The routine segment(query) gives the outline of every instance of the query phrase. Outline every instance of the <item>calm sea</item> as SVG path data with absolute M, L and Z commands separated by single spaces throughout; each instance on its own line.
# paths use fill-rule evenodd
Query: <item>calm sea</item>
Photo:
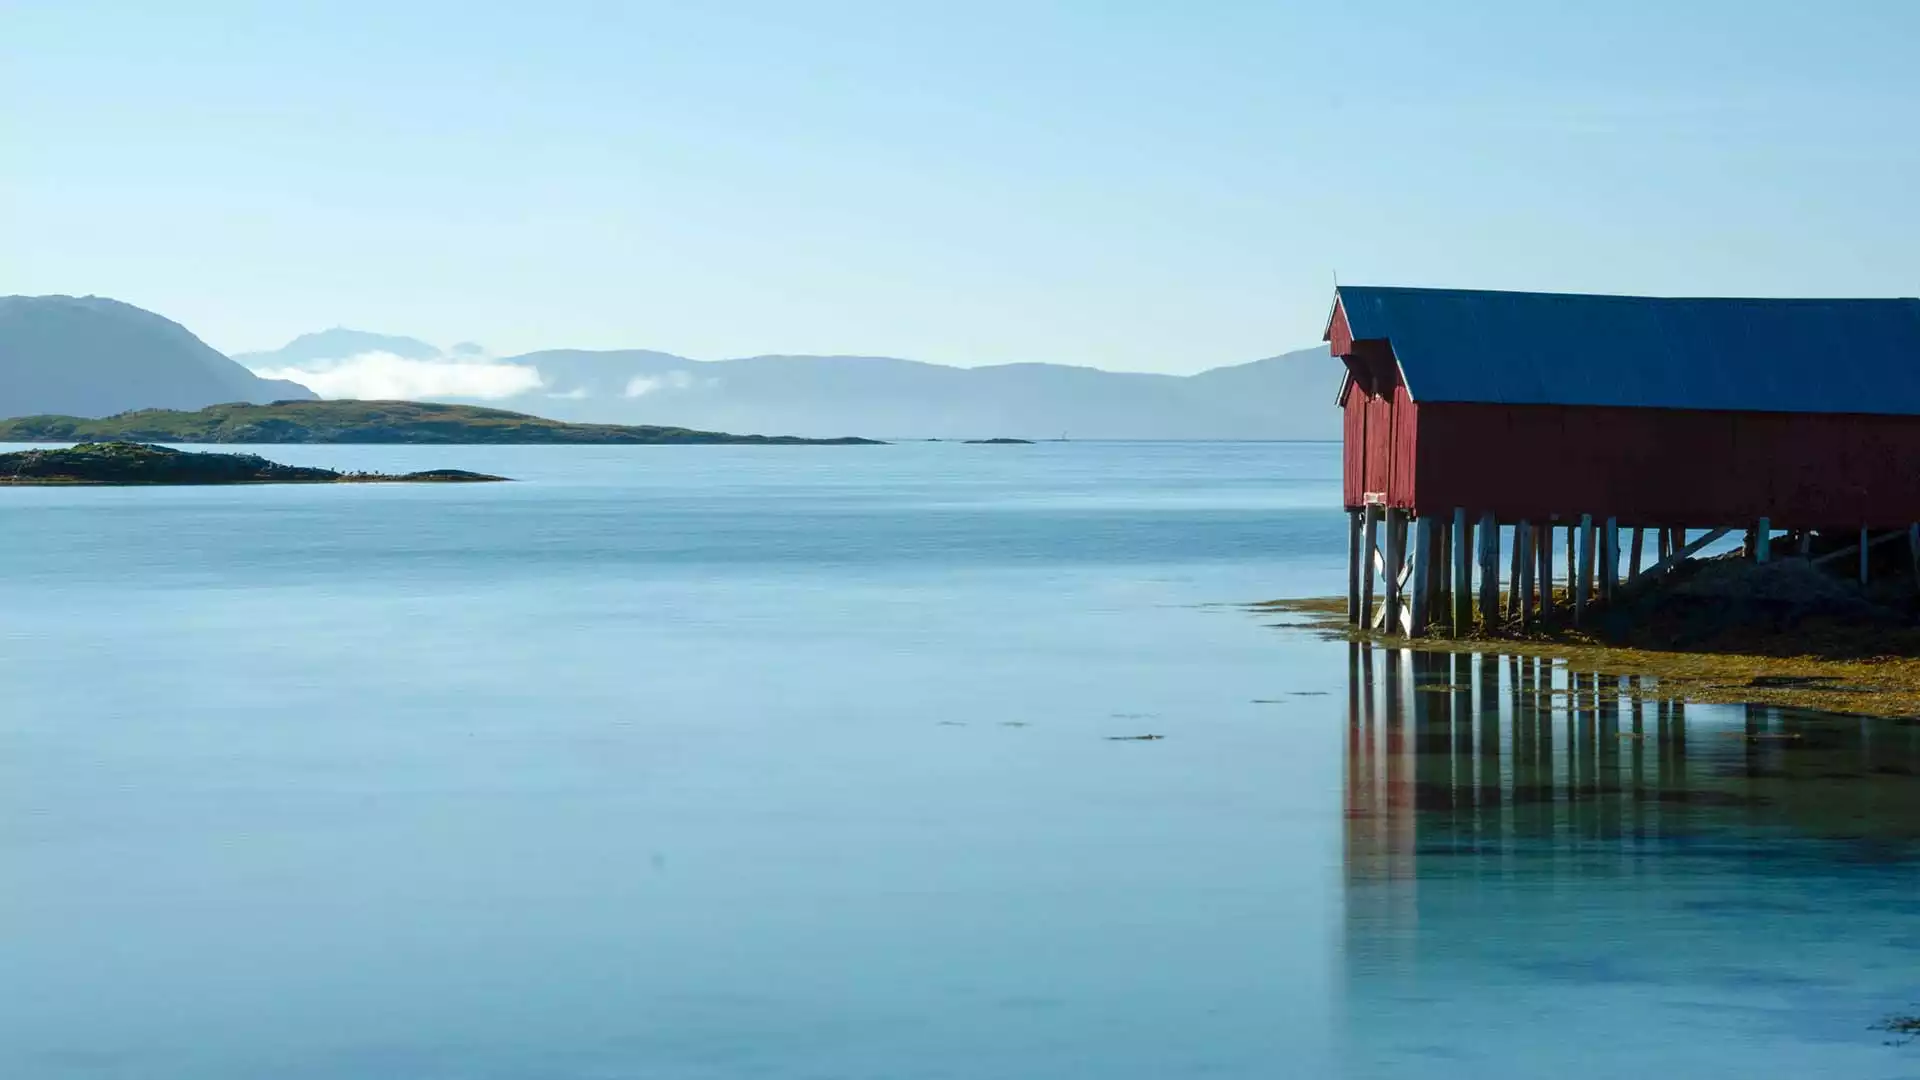
M 1620 707 L 1574 672 L 1493 659 L 1452 662 L 1320 641 L 1237 608 L 1244 600 L 1337 592 L 1345 563 L 1336 448 L 1320 444 L 1070 444 L 816 448 L 273 447 L 277 460 L 355 468 L 467 467 L 519 477 L 511 486 L 0 490 L 0 1076 L 13 1080 L 486 1080 L 743 1078 L 1618 1077 L 1636 1068 L 1690 1077 L 1920 1076 L 1920 1046 L 1888 1047 L 1870 1025 L 1892 1011 L 1920 1011 L 1920 727 L 1724 707 Z

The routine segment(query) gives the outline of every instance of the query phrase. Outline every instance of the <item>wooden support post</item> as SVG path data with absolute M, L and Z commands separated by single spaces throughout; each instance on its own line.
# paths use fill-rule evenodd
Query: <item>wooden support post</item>
M 1362 608 L 1363 542 L 1364 535 L 1363 510 L 1352 510 L 1348 512 L 1349 518 L 1349 571 L 1348 594 L 1348 620 L 1350 627 L 1362 627 Z
M 1591 514 L 1582 514 L 1579 522 L 1577 579 L 1573 584 L 1573 613 L 1575 626 L 1581 626 L 1584 622 L 1586 609 L 1594 578 L 1595 560 L 1595 528 Z
M 1405 564 L 1405 547 L 1407 535 L 1406 512 L 1389 506 L 1386 511 L 1386 540 L 1384 630 L 1389 634 L 1404 633 L 1402 581 L 1402 571 Z
M 1473 600 L 1472 587 L 1472 526 L 1463 507 L 1454 510 L 1452 547 L 1453 567 L 1452 609 L 1451 626 L 1454 637 L 1464 637 L 1471 633 Z
M 1577 562 L 1576 551 L 1576 542 L 1578 534 L 1577 523 L 1569 522 L 1565 543 L 1566 571 L 1569 600 L 1571 599 L 1575 582 Z
M 1754 557 L 1757 563 L 1764 564 L 1770 561 L 1771 536 L 1771 526 L 1769 518 L 1763 517 L 1758 520 L 1755 535 Z
M 1640 574 L 1642 564 L 1644 528 L 1636 526 L 1632 530 L 1630 545 L 1630 554 L 1628 579 Z
M 1432 532 L 1435 546 L 1429 572 L 1430 603 L 1428 609 L 1430 626 L 1450 620 L 1452 536 L 1450 518 L 1438 517 L 1432 521 Z
M 1869 554 L 1871 546 L 1868 536 L 1869 530 L 1863 526 L 1860 531 L 1859 556 L 1858 574 L 1860 584 L 1864 586 L 1869 583 Z
M 1514 538 L 1516 572 L 1512 586 L 1511 604 L 1517 607 L 1517 617 L 1521 631 L 1526 632 L 1532 628 L 1534 621 L 1532 598 L 1535 572 L 1534 535 L 1530 522 L 1522 521 L 1516 524 Z
M 1611 516 L 1606 519 L 1604 548 L 1605 552 L 1602 594 L 1609 603 L 1613 600 L 1619 577 L 1620 549 L 1620 532 L 1617 518 Z
M 1917 587 L 1920 587 L 1920 523 L 1909 524 L 1908 532 L 1910 559 Z
M 1798 531 L 1798 552 L 1801 557 L 1811 557 L 1812 529 L 1803 529 Z
M 1508 621 L 1518 619 L 1520 610 L 1522 594 L 1520 588 L 1523 561 L 1532 557 L 1526 549 L 1523 533 L 1527 526 L 1525 522 L 1517 521 L 1513 526 L 1511 560 L 1508 578 L 1508 600 L 1505 614 Z
M 1381 505 L 1369 502 L 1363 510 L 1365 563 L 1362 580 L 1362 596 L 1363 626 L 1371 628 L 1374 623 L 1374 609 L 1376 568 L 1384 565 L 1379 546 L 1380 532 Z
M 1492 632 L 1499 623 L 1499 575 L 1501 538 L 1495 513 L 1487 512 L 1481 516 L 1479 527 L 1480 582 L 1479 587 L 1479 607 L 1482 624 L 1487 632 Z
M 1431 588 L 1433 581 L 1433 565 L 1440 542 L 1433 518 L 1421 514 L 1414 523 L 1411 617 L 1407 630 L 1407 637 L 1422 637 L 1427 632 L 1432 611 L 1431 603 L 1434 598 Z
M 1591 589 L 1590 602 L 1604 598 L 1606 594 L 1605 569 L 1608 553 L 1608 532 L 1605 519 L 1594 522 L 1594 565 Z
M 1534 541 L 1537 555 L 1537 585 L 1539 597 L 1538 608 L 1539 620 L 1542 626 L 1551 626 L 1555 618 L 1553 589 L 1554 577 L 1553 561 L 1554 553 L 1554 525 L 1549 518 L 1541 523 L 1537 537 Z

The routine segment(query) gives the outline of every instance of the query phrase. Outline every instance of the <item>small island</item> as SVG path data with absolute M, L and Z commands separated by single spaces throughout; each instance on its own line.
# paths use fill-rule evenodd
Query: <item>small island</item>
M 181 451 L 166 447 L 126 442 L 83 443 L 72 448 L 19 451 L 0 454 L 0 485 L 206 485 L 296 483 L 444 483 L 499 482 L 507 478 L 455 469 L 442 469 L 402 474 L 344 473 L 330 469 L 279 464 L 256 455 Z
M 0 421 L 0 442 L 117 441 L 151 443 L 307 444 L 311 443 L 393 444 L 754 445 L 882 445 L 874 440 L 855 438 L 814 439 L 791 436 L 738 435 L 673 427 L 570 423 L 504 410 L 473 406 L 411 401 L 287 400 L 265 405 L 238 403 L 212 406 L 195 411 L 143 409 L 98 419 L 53 415 L 31 416 Z
M 1032 440 L 1002 437 L 998 438 L 965 440 L 965 444 L 974 445 L 1034 445 Z

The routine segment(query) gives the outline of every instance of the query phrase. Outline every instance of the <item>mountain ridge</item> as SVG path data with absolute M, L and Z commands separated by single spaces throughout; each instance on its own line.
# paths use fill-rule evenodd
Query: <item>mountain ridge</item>
M 142 408 L 194 409 L 227 403 L 287 400 L 405 400 L 491 406 L 571 422 L 711 431 L 777 431 L 810 438 L 838 438 L 851 431 L 882 438 L 1333 439 L 1340 433 L 1333 399 L 1343 371 L 1320 346 L 1185 375 L 1111 371 L 1085 365 L 1024 361 L 962 367 L 900 357 L 771 353 L 705 361 L 651 349 L 548 349 L 498 357 L 467 341 L 446 350 L 418 338 L 338 327 L 299 336 L 279 349 L 238 354 L 253 370 L 215 351 L 178 323 L 119 301 L 96 297 L 0 298 L 0 415 L 100 417 Z
M 852 430 L 893 438 L 957 438 L 994 437 L 1332 439 L 1339 436 L 1338 411 L 1331 406 L 1343 371 L 1320 346 L 1186 374 L 1115 371 L 1084 365 L 1024 360 L 968 367 L 884 355 L 767 353 L 709 361 L 646 348 L 537 350 L 496 357 L 452 354 L 411 365 L 413 397 L 432 398 L 436 380 L 444 391 L 437 399 L 484 403 L 582 422 L 683 425 L 720 430 L 778 430 L 825 437 Z M 366 358 L 365 396 L 389 396 L 395 361 L 391 355 Z M 305 362 L 334 393 L 352 382 L 349 356 Z M 512 392 L 484 396 L 462 395 L 479 372 L 519 374 Z M 264 352 L 261 369 L 298 377 L 301 364 Z M 355 331 L 369 341 L 384 337 Z
M 859 429 L 886 437 L 1056 436 L 1064 431 L 1081 438 L 1338 438 L 1339 420 L 1333 401 L 1343 370 L 1321 346 L 1186 375 L 1110 371 L 1094 367 L 1034 362 L 958 367 L 896 357 L 772 354 L 721 360 L 696 360 L 651 350 L 544 350 L 504 357 L 499 362 L 537 370 L 542 390 L 512 401 L 529 408 L 544 394 L 559 415 L 626 422 L 673 422 L 735 430 L 776 428 L 806 433 Z
M 309 443 L 587 445 L 873 445 L 874 441 L 852 437 L 805 439 L 789 436 L 740 435 L 675 427 L 571 424 L 512 411 L 466 405 L 404 401 L 282 401 L 269 404 L 223 404 L 192 411 L 160 409 L 134 410 L 98 419 L 44 414 L 0 421 L 0 442 L 244 443 L 249 444 Z
M 0 296 L 0 413 L 57 412 L 98 416 L 140 407 L 196 408 L 224 401 L 267 401 L 315 396 L 307 387 L 288 381 L 264 379 L 205 343 L 181 324 L 134 305 L 106 297 L 61 295 L 33 296 Z

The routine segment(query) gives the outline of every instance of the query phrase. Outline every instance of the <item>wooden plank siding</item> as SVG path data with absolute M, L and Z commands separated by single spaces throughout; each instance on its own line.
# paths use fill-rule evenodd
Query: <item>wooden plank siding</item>
M 1366 394 L 1355 390 L 1348 396 L 1343 409 L 1343 495 L 1346 507 L 1356 509 L 1364 505 Z
M 1351 377 L 1344 388 L 1343 491 L 1349 507 L 1361 506 L 1369 496 L 1382 496 L 1388 506 L 1410 510 L 1414 504 L 1418 454 L 1418 412 L 1389 350 L 1366 348 L 1373 343 L 1356 343 L 1356 353 L 1346 358 Z
M 1837 527 L 1903 528 L 1920 517 L 1920 417 L 1795 413 L 1747 413 L 1664 409 L 1437 403 L 1394 402 L 1381 408 L 1396 424 L 1391 450 L 1397 469 L 1412 468 L 1414 479 L 1390 487 L 1394 505 L 1424 514 L 1492 511 L 1503 521 L 1557 516 L 1566 521 L 1584 513 L 1616 518 L 1626 527 L 1705 526 L 1769 518 L 1773 529 Z

